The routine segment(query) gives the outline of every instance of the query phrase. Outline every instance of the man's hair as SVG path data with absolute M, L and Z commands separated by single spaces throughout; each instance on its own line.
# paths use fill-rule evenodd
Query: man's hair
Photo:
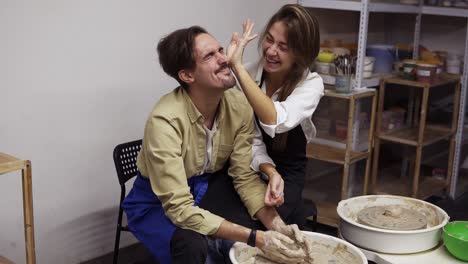
M 196 65 L 194 53 L 195 38 L 200 34 L 208 32 L 205 29 L 199 26 L 193 26 L 191 27 L 177 30 L 162 38 L 158 43 L 157 50 L 159 57 L 159 62 L 165 72 L 169 75 L 174 78 L 185 88 L 187 88 L 187 84 L 180 79 L 178 75 L 179 71 L 183 69 L 192 70 L 194 69 Z

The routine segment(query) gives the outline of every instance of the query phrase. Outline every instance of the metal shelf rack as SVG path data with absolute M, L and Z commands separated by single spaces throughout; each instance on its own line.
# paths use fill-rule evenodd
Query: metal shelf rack
M 414 45 L 413 54 L 417 57 L 420 38 L 421 26 L 421 20 L 423 15 L 430 15 L 456 17 L 467 18 L 465 41 L 464 62 L 468 64 L 468 10 L 458 8 L 425 6 L 421 0 L 419 5 L 411 5 L 375 2 L 368 0 L 298 0 L 298 3 L 306 7 L 336 10 L 342 10 L 360 12 L 360 18 L 358 38 L 358 55 L 354 88 L 360 88 L 365 87 L 367 83 L 362 77 L 363 68 L 367 39 L 369 16 L 370 13 L 390 13 L 411 14 L 415 14 L 414 35 Z M 465 104 L 468 82 L 468 67 L 465 66 L 461 78 L 461 90 L 458 117 L 458 125 L 456 133 L 456 141 L 454 161 L 452 169 L 453 173 L 450 186 L 449 195 L 452 199 L 456 197 L 456 185 L 458 177 L 458 170 L 460 162 L 461 147 L 462 141 L 465 112 Z

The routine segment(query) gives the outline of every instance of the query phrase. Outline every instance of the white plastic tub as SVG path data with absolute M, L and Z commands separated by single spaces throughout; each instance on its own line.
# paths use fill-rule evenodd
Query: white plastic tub
M 373 251 L 382 253 L 405 254 L 420 252 L 436 247 L 439 243 L 442 229 L 449 220 L 447 213 L 440 208 L 436 206 L 421 200 L 401 196 L 383 195 L 369 195 L 356 197 L 341 201 L 338 205 L 337 212 L 340 217 L 340 231 L 343 238 L 359 247 Z M 363 209 L 374 206 L 383 206 L 385 205 L 401 205 L 406 208 L 416 210 L 426 216 L 427 220 L 427 228 L 418 230 L 405 231 L 381 229 L 363 225 L 357 222 L 357 213 Z
M 369 78 L 372 76 L 374 68 L 375 58 L 373 57 L 366 56 L 364 60 L 363 74 L 363 78 Z
M 331 63 L 321 62 L 315 61 L 316 71 L 318 73 L 326 74 L 330 74 L 331 72 Z

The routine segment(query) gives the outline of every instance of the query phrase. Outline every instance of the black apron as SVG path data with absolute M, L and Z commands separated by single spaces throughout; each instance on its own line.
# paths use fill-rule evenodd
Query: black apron
M 268 154 L 272 159 L 276 165 L 276 170 L 281 174 L 284 181 L 284 196 L 285 200 L 284 204 L 276 209 L 284 221 L 288 224 L 297 224 L 301 228 L 305 223 L 305 214 L 303 210 L 302 194 L 305 178 L 305 171 L 307 162 L 306 153 L 306 148 L 307 140 L 300 124 L 288 131 L 287 142 L 285 149 L 280 152 L 273 150 L 273 139 L 260 128 L 267 151 Z M 261 83 L 260 81 L 259 88 L 263 85 L 264 78 L 262 73 Z M 256 117 L 257 123 L 259 119 Z

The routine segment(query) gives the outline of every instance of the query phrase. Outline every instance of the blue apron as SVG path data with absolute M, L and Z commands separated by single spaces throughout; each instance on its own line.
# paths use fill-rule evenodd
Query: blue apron
M 162 264 L 171 264 L 170 244 L 171 239 L 176 227 L 165 214 L 164 210 L 161 203 L 151 187 L 149 179 L 138 174 L 132 189 L 123 201 L 122 206 L 127 216 L 128 225 L 129 229 L 133 234 L 158 260 Z M 210 174 L 207 173 L 199 176 L 192 177 L 187 181 L 194 199 L 194 204 L 196 207 L 203 197 L 208 187 L 208 181 Z

